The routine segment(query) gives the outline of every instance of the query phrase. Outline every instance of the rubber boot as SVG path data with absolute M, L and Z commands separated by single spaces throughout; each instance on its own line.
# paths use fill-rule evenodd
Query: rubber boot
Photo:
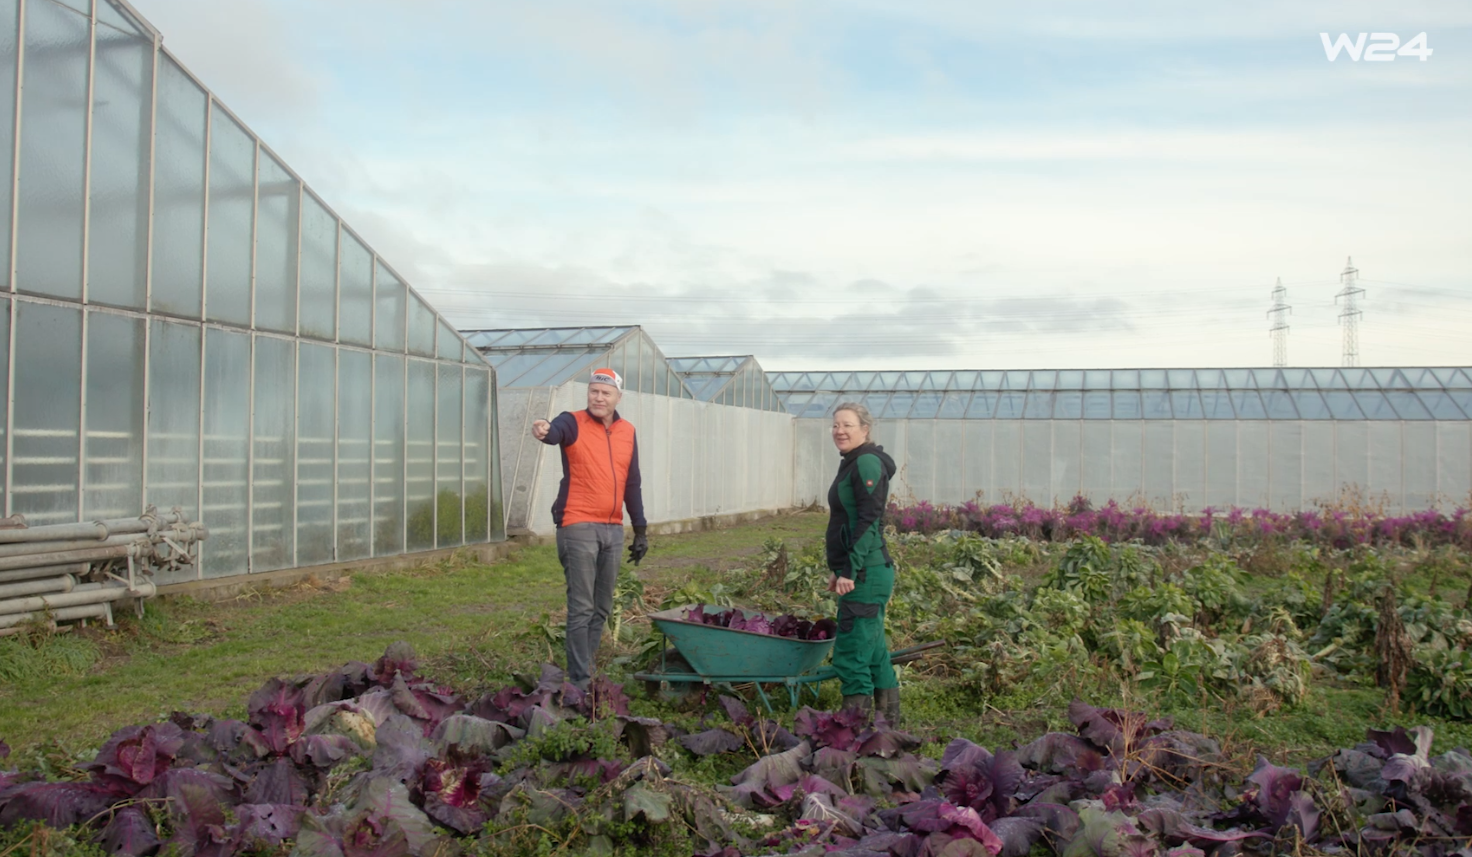
M 872 713 L 873 707 L 873 697 L 866 695 L 845 695 L 842 700 L 842 710 L 846 711 L 851 710 L 855 710 L 867 716 Z
M 891 728 L 898 728 L 900 724 L 900 700 L 899 687 L 894 688 L 878 689 L 874 691 L 872 703 L 876 713 L 881 714 Z

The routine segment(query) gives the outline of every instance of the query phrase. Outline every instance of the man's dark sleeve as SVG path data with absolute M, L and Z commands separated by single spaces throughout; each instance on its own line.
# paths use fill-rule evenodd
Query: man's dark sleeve
M 647 526 L 642 499 L 641 478 L 639 463 L 637 435 L 635 435 L 629 469 L 627 474 L 624 495 L 624 501 L 636 535 L 644 534 Z
M 549 432 L 542 441 L 544 444 L 566 446 L 576 442 L 578 435 L 578 427 L 576 419 L 571 413 L 564 411 L 551 421 Z

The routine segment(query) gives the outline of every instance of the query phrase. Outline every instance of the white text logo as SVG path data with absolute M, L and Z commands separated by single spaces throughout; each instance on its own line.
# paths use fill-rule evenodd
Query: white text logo
M 1433 52 L 1427 45 L 1427 33 L 1421 32 L 1402 44 L 1398 35 L 1393 33 L 1361 33 L 1352 41 L 1349 34 L 1341 33 L 1332 43 L 1328 32 L 1320 34 L 1327 59 L 1332 62 L 1337 60 L 1341 52 L 1347 54 L 1352 61 L 1393 61 L 1398 56 L 1418 57 L 1422 62 L 1426 61 Z

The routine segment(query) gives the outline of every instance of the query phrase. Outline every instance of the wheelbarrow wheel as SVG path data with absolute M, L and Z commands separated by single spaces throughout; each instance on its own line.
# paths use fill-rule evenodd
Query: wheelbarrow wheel
M 664 681 L 652 681 L 645 681 L 646 695 L 652 699 L 659 699 L 666 702 L 675 702 L 682 699 L 695 689 L 696 685 L 692 682 Z M 685 658 L 673 647 L 664 650 L 663 659 L 656 657 L 650 665 L 650 671 L 662 671 L 668 673 L 694 674 L 694 670 Z

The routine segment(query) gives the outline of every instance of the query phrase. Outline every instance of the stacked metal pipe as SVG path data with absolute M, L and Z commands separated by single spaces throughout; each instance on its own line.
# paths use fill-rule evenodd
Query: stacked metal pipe
M 189 521 L 180 508 L 164 514 L 150 506 L 140 517 L 29 528 L 20 515 L 0 520 L 0 634 L 14 633 L 18 626 L 35 621 L 57 622 L 96 618 L 112 624 L 112 604 L 123 599 L 132 599 L 141 612 L 142 599 L 156 595 L 156 585 L 148 578 L 157 573 L 197 565 L 198 544 L 208 536 L 203 523 Z

